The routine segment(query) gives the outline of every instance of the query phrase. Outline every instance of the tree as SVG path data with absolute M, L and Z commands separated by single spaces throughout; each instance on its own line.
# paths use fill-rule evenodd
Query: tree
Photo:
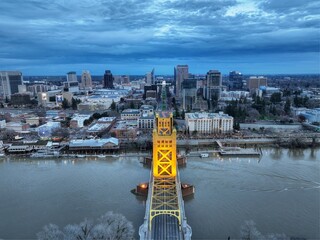
M 73 110 L 77 110 L 78 106 L 78 104 L 82 101 L 78 100 L 75 100 L 77 99 L 72 98 L 72 101 L 71 106 Z
M 92 115 L 93 119 L 97 119 L 101 118 L 101 114 L 99 113 L 95 113 Z
M 0 139 L 3 140 L 14 140 L 15 135 L 17 134 L 14 130 L 8 129 L 3 129 L 5 130 L 1 130 L 0 135 Z
M 54 128 L 51 133 L 51 136 L 54 137 L 65 138 L 65 139 L 69 138 L 70 135 L 69 130 L 68 128 Z
M 254 221 L 250 220 L 251 221 L 245 221 L 244 225 L 241 226 L 241 239 L 244 240 L 258 240 L 262 238 L 262 234 L 260 233 L 256 227 L 256 223 L 255 225 Z
M 286 102 L 284 106 L 284 110 L 287 115 L 289 115 L 291 110 L 290 107 L 291 109 L 291 102 L 289 98 L 288 99 L 287 97 Z
M 112 99 L 112 102 L 110 106 L 110 109 L 114 111 L 116 108 L 116 104 Z
M 130 109 L 135 109 L 135 106 L 133 101 L 131 101 L 130 104 Z
M 44 226 L 42 231 L 37 234 L 37 239 L 46 240 L 53 240 L 64 239 L 65 237 L 64 233 L 60 230 L 58 226 L 54 224 L 50 224 L 45 226 Z
M 270 101 L 273 103 L 277 103 L 281 102 L 281 93 L 279 92 L 275 92 L 277 93 L 273 93 L 270 98 Z
M 69 104 L 68 100 L 64 98 L 62 102 L 62 108 L 65 109 L 69 108 L 70 107 Z
M 289 240 L 289 238 L 284 234 L 271 234 L 265 235 L 261 234 L 259 230 L 258 230 L 254 221 L 250 220 L 251 221 L 245 221 L 245 222 L 241 227 L 240 233 L 241 235 L 241 239 L 244 240 Z
M 181 115 L 181 118 L 184 119 L 185 119 L 185 112 L 183 108 Z
M 67 225 L 62 232 L 57 225 L 50 224 L 44 227 L 42 231 L 37 234 L 37 238 L 40 240 L 56 240 L 60 239 L 65 240 L 95 240 L 100 239 L 129 240 L 134 238 L 134 229 L 132 223 L 126 219 L 123 215 L 111 212 L 107 212 L 95 221 L 90 220 L 86 219 L 79 224 Z

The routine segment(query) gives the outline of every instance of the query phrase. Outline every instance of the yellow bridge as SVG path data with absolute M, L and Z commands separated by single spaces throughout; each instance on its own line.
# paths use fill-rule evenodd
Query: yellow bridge
M 148 196 L 146 206 L 146 212 L 143 225 L 142 224 L 139 230 L 140 239 L 191 239 L 192 232 L 191 228 L 187 223 L 184 210 L 184 203 L 182 197 L 181 186 L 178 169 L 177 168 L 176 131 L 173 126 L 173 116 L 171 111 L 159 111 L 156 115 L 156 125 L 153 131 L 153 163 L 149 185 Z

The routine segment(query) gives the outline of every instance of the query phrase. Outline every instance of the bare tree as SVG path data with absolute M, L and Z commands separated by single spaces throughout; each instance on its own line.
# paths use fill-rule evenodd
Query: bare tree
M 266 235 L 261 234 L 259 230 L 258 230 L 254 221 L 250 220 L 249 221 L 245 221 L 245 222 L 241 227 L 241 239 L 244 240 L 289 240 L 289 238 L 284 234 L 271 234 L 264 236 Z
M 14 130 L 8 129 L 2 129 L 0 132 L 0 140 L 11 140 L 9 141 L 13 140 L 15 135 L 17 135 L 17 134 Z
M 68 128 L 54 128 L 51 133 L 51 136 L 56 137 L 65 138 L 69 138 L 70 135 L 69 130 Z
M 64 239 L 65 236 L 63 232 L 61 231 L 60 230 L 58 226 L 54 224 L 51 224 L 44 226 L 42 231 L 37 234 L 37 238 L 43 240 L 57 240 Z
M 262 235 L 258 230 L 254 221 L 250 220 L 249 221 L 245 221 L 244 225 L 242 225 L 241 230 L 241 239 L 244 240 L 258 240 L 262 239 Z
M 58 226 L 51 224 L 48 225 L 43 228 L 43 231 L 38 233 L 37 236 L 39 240 L 56 240 L 60 239 L 67 240 L 128 240 L 133 239 L 134 229 L 132 223 L 127 220 L 123 215 L 111 212 L 107 212 L 107 213 L 103 215 L 94 223 L 93 221 L 85 219 L 84 221 L 79 224 L 70 224 L 65 227 L 63 232 L 59 230 Z

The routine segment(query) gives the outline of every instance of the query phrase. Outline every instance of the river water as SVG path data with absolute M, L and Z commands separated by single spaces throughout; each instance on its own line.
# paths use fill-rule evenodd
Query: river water
M 310 239 L 320 239 L 320 149 L 314 150 L 291 150 L 270 148 L 263 150 L 263 156 L 260 160 L 252 158 L 227 158 L 211 157 L 202 159 L 198 157 L 189 158 L 186 168 L 180 169 L 181 181 L 195 184 L 196 190 L 195 196 L 185 200 L 185 208 L 188 221 L 193 231 L 193 239 L 225 239 L 229 236 L 233 239 L 240 238 L 240 227 L 247 220 L 253 220 L 260 232 L 264 234 L 271 233 L 283 233 L 291 237 L 302 237 Z M 42 160 L 28 159 L 0 159 L 0 239 L 33 239 L 43 226 L 49 223 L 54 223 L 62 227 L 70 223 L 78 223 L 85 218 L 91 218 L 95 219 L 104 213 L 111 210 L 125 215 L 134 225 L 138 238 L 138 227 L 142 224 L 145 211 L 145 202 L 140 198 L 133 195 L 130 191 L 137 183 L 149 181 L 149 169 L 141 167 L 139 157 L 124 157 L 112 159 Z

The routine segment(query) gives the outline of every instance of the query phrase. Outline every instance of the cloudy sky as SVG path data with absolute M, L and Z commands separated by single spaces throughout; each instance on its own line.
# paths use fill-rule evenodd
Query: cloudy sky
M 248 74 L 288 73 L 319 73 L 320 7 L 320 0 L 47 0 L 0 0 L 0 70 L 18 69 L 25 75 L 62 75 L 72 70 L 80 74 L 85 68 L 95 75 L 102 75 L 105 69 L 109 69 L 115 74 L 143 74 L 155 67 L 155 74 L 173 74 L 173 67 L 178 64 L 188 64 L 190 73 L 205 73 L 210 69 L 217 69 L 225 73 L 235 69 Z

